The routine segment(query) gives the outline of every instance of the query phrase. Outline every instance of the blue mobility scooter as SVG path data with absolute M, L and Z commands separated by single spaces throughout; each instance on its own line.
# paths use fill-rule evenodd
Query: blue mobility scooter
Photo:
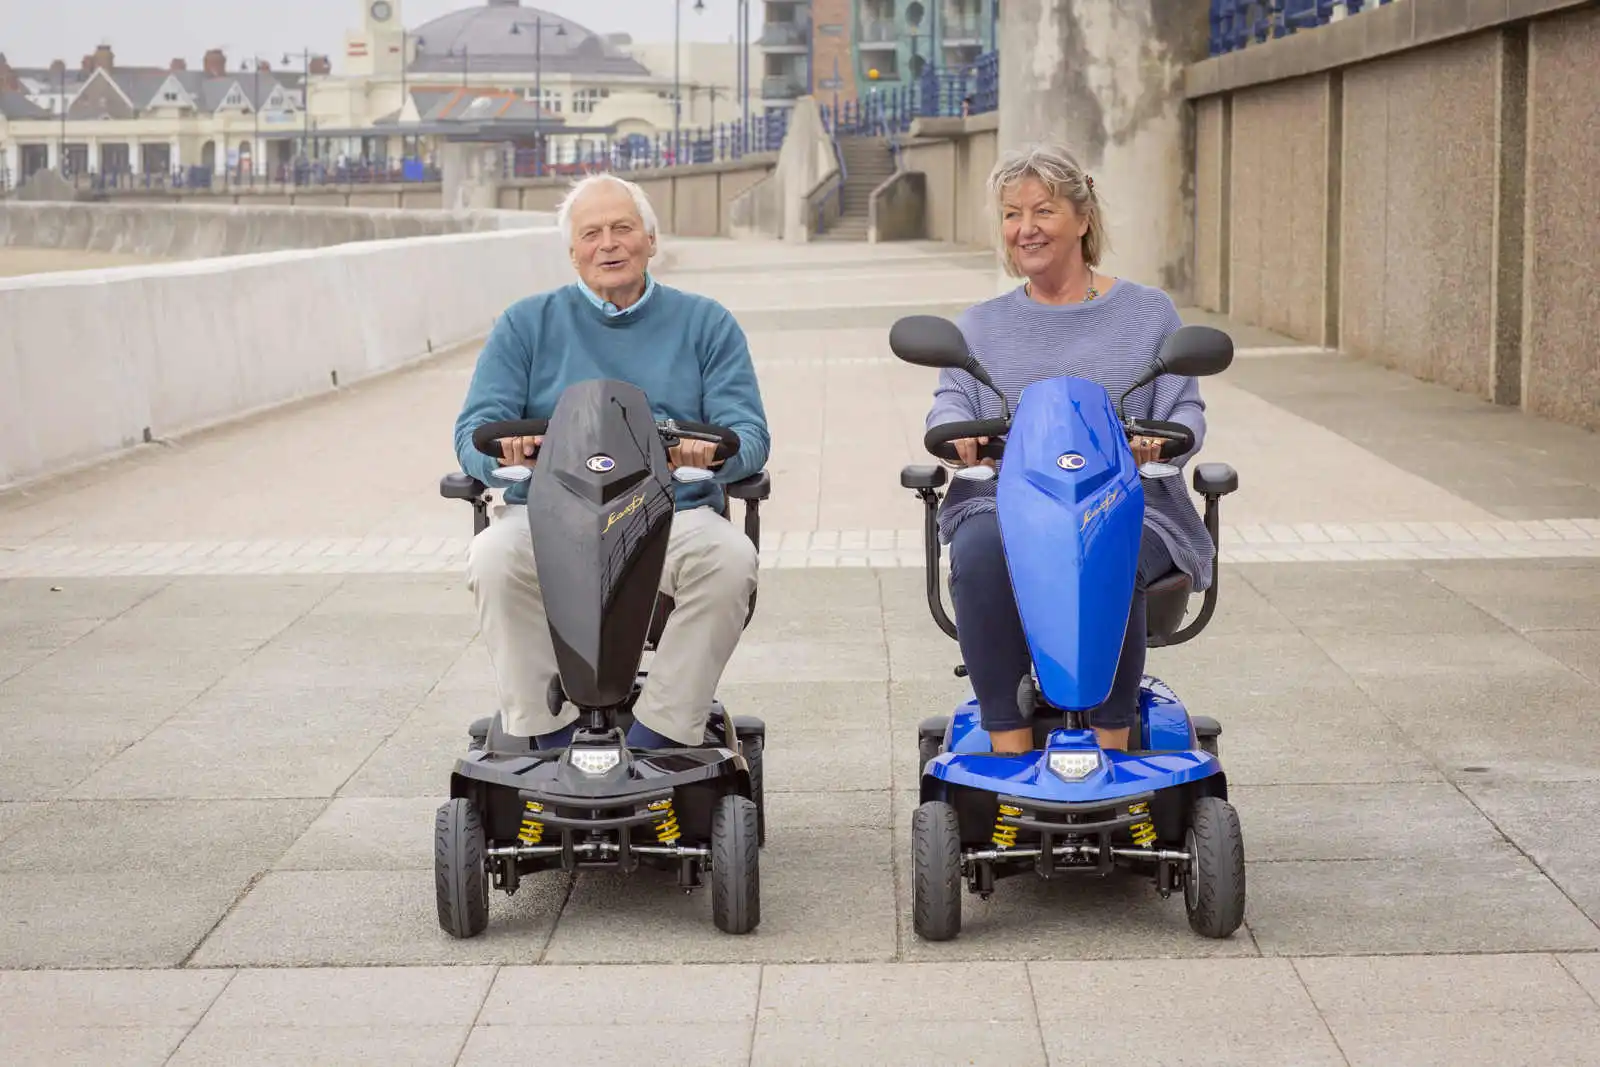
M 654 419 L 646 395 L 630 383 L 596 378 L 566 388 L 550 418 L 489 423 L 474 431 L 474 444 L 483 454 L 499 458 L 498 438 L 545 436 L 534 467 L 500 467 L 497 477 L 530 481 L 527 512 L 558 672 L 546 696 L 553 714 L 569 702 L 582 714 L 569 746 L 542 750 L 529 738 L 506 734 L 500 712 L 470 724 L 468 752 L 454 765 L 449 799 L 435 815 L 435 866 L 438 922 L 453 937 L 473 937 L 487 928 L 490 886 L 514 894 L 522 877 L 543 870 L 609 869 L 630 873 L 640 866 L 676 871 L 685 891 L 700 887 L 709 871 L 714 925 L 726 933 L 747 934 L 760 923 L 759 849 L 764 840 L 762 765 L 765 725 L 758 717 L 732 716 L 714 701 L 702 745 L 662 749 L 630 749 L 625 739 L 647 671 L 641 668 L 673 609 L 672 598 L 659 591 L 674 511 L 675 484 L 713 478 L 711 470 L 668 466 L 667 451 L 683 438 L 717 442 L 717 461 L 736 455 L 740 438 L 724 427 Z M 762 471 L 725 487 L 727 497 L 744 501 L 744 531 L 759 550 L 759 503 L 770 495 L 769 477 Z M 440 495 L 472 503 L 475 535 L 489 525 L 486 485 L 461 472 L 441 479 Z
M 1100 749 L 1087 717 L 1110 694 L 1134 590 L 1144 511 L 1143 478 L 1182 476 L 1168 462 L 1137 465 L 1127 438 L 1141 434 L 1162 439 L 1167 459 L 1192 449 L 1193 434 L 1179 423 L 1134 420 L 1121 414 L 1125 397 L 1164 373 L 1194 377 L 1219 373 L 1232 364 L 1233 342 L 1217 329 L 1186 325 L 1171 335 L 1149 368 L 1116 405 L 1101 385 L 1066 376 L 1030 384 L 1003 418 L 933 426 L 923 441 L 930 454 L 955 461 L 954 440 L 987 436 L 979 455 L 1004 462 L 959 470 L 955 477 L 996 478 L 997 511 L 1005 554 L 1034 669 L 1019 681 L 1018 706 L 1034 727 L 1035 751 L 1020 755 L 993 753 L 975 699 L 919 725 L 920 803 L 913 818 L 914 930 L 927 941 L 957 937 L 961 923 L 961 882 L 987 900 L 997 879 L 1034 870 L 1040 877 L 1130 869 L 1150 875 L 1163 898 L 1180 889 L 1192 929 L 1207 937 L 1226 938 L 1244 921 L 1245 875 L 1241 830 L 1218 755 L 1219 724 L 1188 712 L 1170 688 L 1149 675 L 1142 679 L 1139 712 L 1126 752 Z M 933 316 L 911 316 L 895 323 L 889 341 L 896 356 L 915 365 L 962 370 L 1000 394 L 953 322 Z M 1189 641 L 1207 624 L 1217 600 L 1215 579 L 1194 622 L 1180 631 L 1191 590 L 1189 577 L 1175 570 L 1147 587 L 1147 633 L 1151 648 Z M 947 470 L 941 465 L 913 465 L 902 470 L 901 483 L 924 501 L 927 597 L 935 621 L 953 639 L 957 632 L 941 601 L 937 512 Z M 1238 489 L 1237 473 L 1225 463 L 1204 463 L 1195 468 L 1194 485 L 1206 501 L 1204 519 L 1216 556 L 1220 498 Z

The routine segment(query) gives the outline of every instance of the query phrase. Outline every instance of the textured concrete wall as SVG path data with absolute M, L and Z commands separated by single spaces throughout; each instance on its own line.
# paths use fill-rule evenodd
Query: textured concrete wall
M 1166 288 L 1186 300 L 1193 283 L 1194 215 L 1193 187 L 1194 119 L 1183 95 L 1185 67 L 1206 55 L 1209 28 L 1207 4 L 1170 0 L 1005 0 L 1000 11 L 1000 92 L 999 145 L 1002 152 L 1044 136 L 1065 139 L 1093 175 L 1106 206 L 1113 248 L 1105 266 L 1110 273 Z
M 1527 209 L 1527 285 L 1524 295 L 1524 358 L 1522 368 L 1522 401 L 1529 411 L 1600 430 L 1600 246 L 1600 76 L 1596 75 L 1600 46 L 1600 11 L 1590 10 L 1535 23 L 1530 36 Z
M 994 211 L 988 200 L 985 183 L 998 157 L 997 120 L 993 113 L 969 118 L 920 119 L 914 123 L 903 156 L 903 168 L 924 175 L 925 199 L 924 228 L 928 239 L 991 248 L 996 244 Z
M 317 248 L 352 242 L 530 227 L 545 224 L 541 216 L 501 212 L 437 212 L 332 208 L 240 207 L 194 205 L 46 202 L 0 202 L 0 246 L 51 248 L 128 253 L 157 259 L 194 259 L 290 249 Z
M 314 396 L 427 357 L 432 352 L 485 335 L 498 315 L 517 298 L 570 281 L 571 271 L 558 230 L 547 228 L 370 242 L 320 249 L 276 252 L 219 260 L 0 279 L 0 363 L 7 384 L 0 391 L 0 488 L 103 458 L 147 440 L 170 437 L 293 400 Z
M 896 173 L 871 192 L 869 200 L 869 221 L 868 240 L 872 243 L 887 241 L 919 239 L 926 237 L 925 217 L 926 213 L 926 180 L 923 174 L 916 171 L 903 170 Z
M 1321 343 L 1491 401 L 1600 430 L 1600 192 L 1600 80 L 1594 73 L 1600 50 L 1600 6 L 1565 0 L 1407 0 L 1319 29 L 1196 64 L 1185 77 L 1196 111 L 1196 294 L 1202 305 L 1310 342 Z
M 1328 157 L 1330 90 L 1328 75 L 1317 75 L 1236 93 L 1231 105 L 1234 146 L 1231 158 L 1229 305 L 1244 320 L 1316 343 L 1324 341 Z M 1218 210 L 1207 204 L 1206 215 Z

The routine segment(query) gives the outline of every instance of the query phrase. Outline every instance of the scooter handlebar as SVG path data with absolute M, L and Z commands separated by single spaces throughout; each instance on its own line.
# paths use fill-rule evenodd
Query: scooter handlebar
M 945 423 L 932 427 L 925 434 L 924 443 L 926 450 L 936 457 L 957 463 L 960 459 L 954 445 L 954 441 L 971 438 L 988 437 L 988 442 L 978 448 L 979 459 L 1001 460 L 1004 449 L 1004 441 L 1000 439 L 1009 429 L 1008 420 L 1000 418 Z
M 1167 460 L 1182 455 L 1194 447 L 1194 436 L 1192 430 L 1184 424 L 1171 421 L 1149 421 L 1131 420 L 1126 429 L 1128 437 L 1143 436 L 1162 439 L 1162 445 L 1158 455 L 1159 460 Z
M 668 447 L 675 445 L 679 439 L 707 440 L 718 445 L 713 457 L 714 461 L 722 461 L 737 455 L 741 446 L 741 440 L 735 432 L 725 427 L 695 422 L 668 420 L 657 421 L 656 428 Z M 503 438 L 543 436 L 548 431 L 549 419 L 521 419 L 489 422 L 477 427 L 473 433 L 473 445 L 481 453 L 495 459 L 503 458 L 499 443 Z

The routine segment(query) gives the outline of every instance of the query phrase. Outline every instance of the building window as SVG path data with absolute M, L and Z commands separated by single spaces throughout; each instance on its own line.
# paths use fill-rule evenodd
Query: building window
M 587 88 L 573 92 L 573 108 L 575 113 L 588 114 L 596 110 L 601 100 L 609 97 L 609 90 L 604 88 Z

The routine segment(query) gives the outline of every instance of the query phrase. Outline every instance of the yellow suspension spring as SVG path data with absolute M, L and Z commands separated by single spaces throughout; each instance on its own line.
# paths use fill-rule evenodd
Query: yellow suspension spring
M 525 845 L 538 845 L 542 842 L 543 824 L 534 815 L 543 811 L 542 804 L 532 801 L 527 801 L 525 808 L 525 813 L 518 835 L 518 841 Z
M 655 824 L 658 840 L 661 844 L 670 846 L 676 842 L 682 834 L 670 798 L 651 802 L 648 806 L 648 810 L 662 813 L 662 818 Z
M 1021 809 L 1012 805 L 1000 804 L 998 808 L 998 814 L 992 837 L 992 842 L 996 847 L 1009 848 L 1015 845 L 1019 827 L 1005 824 L 1003 820 L 1006 816 L 1016 817 L 1022 814 Z
M 1152 821 L 1148 818 L 1134 824 L 1130 828 L 1134 843 L 1140 847 L 1148 847 L 1156 841 L 1157 835 Z M 1149 806 L 1146 801 L 1129 806 L 1129 815 L 1144 815 L 1148 816 Z

